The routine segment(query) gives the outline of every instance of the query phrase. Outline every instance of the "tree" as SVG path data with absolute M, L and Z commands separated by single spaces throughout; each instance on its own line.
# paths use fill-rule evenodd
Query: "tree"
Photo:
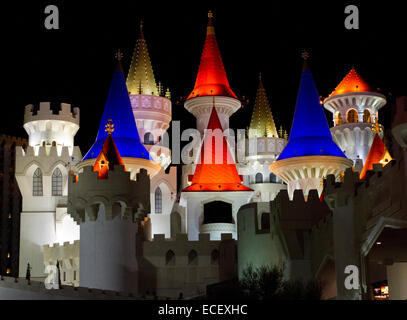
M 282 269 L 276 266 L 263 265 L 254 269 L 252 265 L 249 265 L 243 272 L 239 284 L 242 296 L 247 299 L 266 300 L 276 299 L 281 300 L 319 300 L 321 297 L 322 289 L 320 283 L 315 280 L 311 280 L 304 284 L 304 282 L 297 280 L 284 280 Z

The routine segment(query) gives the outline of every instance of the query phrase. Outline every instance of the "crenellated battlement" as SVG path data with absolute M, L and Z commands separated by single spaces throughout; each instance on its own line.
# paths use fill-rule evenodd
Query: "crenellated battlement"
M 32 121 L 49 120 L 53 120 L 68 121 L 73 123 L 79 126 L 79 116 L 80 116 L 78 107 L 74 107 L 72 111 L 71 105 L 66 103 L 61 103 L 61 109 L 55 114 L 51 108 L 51 102 L 41 102 L 38 111 L 33 104 L 30 104 L 25 107 L 24 118 L 24 124 Z
M 98 179 L 98 172 L 93 171 L 92 167 L 88 166 L 83 168 L 83 172 L 78 175 L 77 179 L 69 179 L 68 186 L 69 193 L 68 200 L 68 212 L 78 223 L 85 222 L 85 210 L 91 222 L 96 220 L 99 212 L 99 205 L 104 204 L 106 219 L 111 220 L 119 213 L 122 219 L 133 218 L 133 214 L 139 215 L 143 215 L 149 210 L 150 204 L 150 178 L 145 169 L 140 169 L 140 172 L 136 174 L 136 180 L 130 180 L 130 172 L 126 171 L 124 166 L 115 166 L 113 170 L 109 170 L 107 179 Z
M 9 146 L 10 148 L 13 144 L 16 146 L 25 146 L 28 144 L 28 140 L 25 138 L 17 137 L 4 134 L 1 134 L 0 137 L 0 144 L 3 144 L 3 142 L 5 146 Z

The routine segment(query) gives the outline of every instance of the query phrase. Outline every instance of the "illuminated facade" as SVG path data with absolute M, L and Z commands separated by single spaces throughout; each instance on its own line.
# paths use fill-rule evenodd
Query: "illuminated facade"
M 291 130 L 288 143 L 275 162 L 270 165 L 270 170 L 287 183 L 289 197 L 293 197 L 294 190 L 299 189 L 303 190 L 304 196 L 308 196 L 308 192 L 313 189 L 317 190 L 320 196 L 323 188 L 322 181 L 327 175 L 332 174 L 337 178 L 348 167 L 352 166 L 352 161 L 348 159 L 333 140 L 321 105 L 319 101 L 319 96 L 314 82 L 313 77 L 306 61 L 307 57 L 304 53 L 304 63 Z
M 324 101 L 324 107 L 332 113 L 334 126 L 330 129 L 334 140 L 349 159 L 353 160 L 355 169 L 361 172 L 371 145 L 375 135 L 371 128 L 372 123 L 378 122 L 378 110 L 386 104 L 386 98 L 381 94 L 372 89 L 361 77 L 353 67 L 350 71 L 331 94 Z M 379 135 L 383 139 L 383 129 L 381 125 Z

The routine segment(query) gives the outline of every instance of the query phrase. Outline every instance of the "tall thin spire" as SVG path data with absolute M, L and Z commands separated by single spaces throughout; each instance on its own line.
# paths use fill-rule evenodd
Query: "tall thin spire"
M 143 23 L 144 22 L 140 21 L 140 28 L 139 37 L 136 43 L 131 63 L 128 74 L 126 83 L 130 94 L 140 94 L 140 87 L 141 89 L 141 94 L 152 95 L 158 95 L 158 90 L 155 79 L 151 62 L 146 41 L 144 37 L 143 28 Z
M 193 91 L 190 94 L 187 99 L 189 99 L 200 96 L 225 96 L 237 99 L 237 97 L 234 92 L 230 88 L 225 69 L 223 63 L 218 45 L 216 40 L 213 22 L 213 13 L 209 10 L 208 17 L 208 21 L 206 37 L 199 67 L 198 73 Z
M 280 155 L 278 160 L 295 157 L 321 155 L 322 156 L 333 156 L 346 158 L 344 154 L 333 140 L 323 109 L 320 103 L 320 99 L 313 78 L 311 71 L 307 64 L 308 54 L 303 52 L 304 63 L 304 67 L 302 72 L 295 110 L 288 143 Z
M 249 137 L 278 137 L 278 133 L 275 124 L 270 107 L 266 92 L 262 82 L 261 73 L 259 73 L 259 84 L 253 111 L 250 126 Z

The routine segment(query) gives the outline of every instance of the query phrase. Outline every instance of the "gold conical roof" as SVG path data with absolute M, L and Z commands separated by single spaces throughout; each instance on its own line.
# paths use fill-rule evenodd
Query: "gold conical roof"
M 156 84 L 154 75 L 150 59 L 146 41 L 144 38 L 143 29 L 143 25 L 140 21 L 140 32 L 139 39 L 137 40 L 132 59 L 126 82 L 127 87 L 130 94 L 137 94 L 158 95 L 158 89 Z
M 259 86 L 257 92 L 254 108 L 249 129 L 258 131 L 249 133 L 249 138 L 256 137 L 279 137 L 276 128 L 270 107 L 266 92 L 264 88 L 260 73 L 259 78 Z

